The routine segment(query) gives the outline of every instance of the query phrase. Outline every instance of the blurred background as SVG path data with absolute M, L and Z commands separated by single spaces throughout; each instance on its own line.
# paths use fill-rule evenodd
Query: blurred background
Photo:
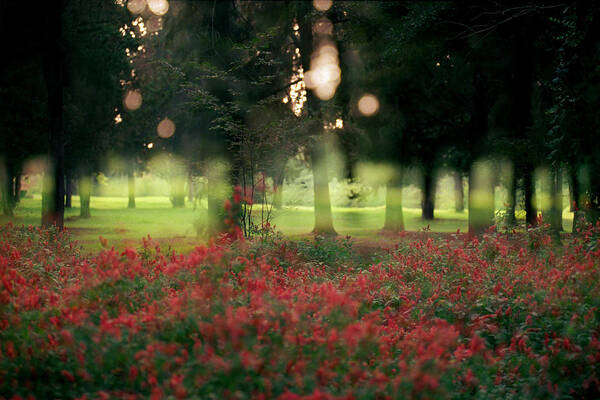
M 546 222 L 555 233 L 576 231 L 579 221 L 600 219 L 600 147 L 597 143 L 600 86 L 598 21 L 600 6 L 587 1 L 497 2 L 471 4 L 467 2 L 303 1 L 66 0 L 36 4 L 5 0 L 0 3 L 0 24 L 2 33 L 0 145 L 3 222 L 68 227 L 84 242 L 95 243 L 99 234 L 123 246 L 148 234 L 185 246 L 230 229 L 231 217 L 246 236 L 263 234 L 274 227 L 290 236 L 312 233 L 363 236 L 425 230 L 479 234 L 491 227 L 521 231 Z

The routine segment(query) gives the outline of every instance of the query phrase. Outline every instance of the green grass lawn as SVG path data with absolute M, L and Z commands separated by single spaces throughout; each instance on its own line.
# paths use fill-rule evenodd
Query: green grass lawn
M 167 196 L 137 197 L 135 210 L 127 208 L 127 197 L 91 197 L 91 219 L 79 219 L 79 197 L 73 196 L 73 207 L 65 211 L 65 225 L 87 252 L 98 251 L 101 247 L 99 236 L 101 235 L 108 240 L 109 245 L 121 249 L 125 247 L 140 247 L 142 237 L 149 235 L 160 243 L 163 248 L 170 248 L 182 252 L 187 252 L 202 241 L 197 239 L 194 224 L 206 211 L 206 206 L 195 210 L 189 205 L 185 208 L 173 208 Z M 334 226 L 339 235 L 350 235 L 354 237 L 374 237 L 383 226 L 385 214 L 385 207 L 367 207 L 361 208 L 333 207 Z M 467 231 L 468 212 L 459 213 L 451 210 L 435 210 L 435 221 L 427 222 L 421 220 L 421 210 L 416 208 L 404 208 L 405 227 L 409 231 L 420 231 L 427 227 L 435 232 L 454 232 L 459 229 L 463 232 Z M 285 207 L 280 210 L 274 210 L 272 222 L 276 228 L 292 238 L 302 236 L 312 231 L 314 220 L 312 207 Z M 41 197 L 23 199 L 15 211 L 15 217 L 0 216 L 0 223 L 12 222 L 17 225 L 39 225 L 41 217 Z M 572 213 L 565 211 L 563 221 L 565 230 L 570 232 L 572 225 Z M 260 209 L 255 206 L 254 215 L 260 219 Z

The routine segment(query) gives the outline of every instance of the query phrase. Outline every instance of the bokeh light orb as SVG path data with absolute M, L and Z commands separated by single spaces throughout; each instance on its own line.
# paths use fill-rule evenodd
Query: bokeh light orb
M 166 14 L 168 12 L 169 8 L 169 4 L 167 0 L 147 0 L 148 7 L 152 13 L 158 16 L 162 16 Z
M 360 113 L 365 116 L 369 117 L 374 115 L 378 112 L 379 108 L 379 102 L 376 96 L 369 94 L 365 94 L 359 99 L 358 104 L 358 108 Z
M 313 27 L 315 32 L 322 35 L 331 35 L 333 32 L 333 25 L 331 21 L 326 18 L 322 18 L 315 22 L 315 23 Z
M 332 6 L 333 0 L 314 0 L 313 3 L 314 8 L 319 11 L 326 11 Z
M 128 90 L 124 98 L 124 104 L 125 108 L 131 111 L 132 111 L 136 110 L 140 108 L 142 104 L 142 96 L 139 90 Z
M 141 14 L 144 10 L 146 7 L 146 0 L 129 0 L 127 3 L 127 7 L 129 11 L 133 14 Z
M 146 22 L 146 26 L 148 30 L 150 33 L 154 33 L 160 31 L 162 28 L 162 17 L 152 16 Z
M 158 136 L 162 138 L 169 138 L 174 135 L 175 130 L 175 126 L 174 122 L 167 118 L 165 118 L 158 124 L 157 129 Z

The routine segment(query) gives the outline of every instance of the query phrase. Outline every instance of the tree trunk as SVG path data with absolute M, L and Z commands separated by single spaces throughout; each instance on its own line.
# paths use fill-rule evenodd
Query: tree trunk
M 562 175 L 560 169 L 553 169 L 551 172 L 551 181 L 550 194 L 552 198 L 552 203 L 550 213 L 550 221 L 551 230 L 558 236 L 563 229 L 562 218 L 563 201 L 562 194 Z
M 71 174 L 66 174 L 65 196 L 65 208 L 72 208 L 72 204 L 73 184 L 73 180 L 71 176 Z
M 570 186 L 570 192 L 571 210 L 574 214 L 573 215 L 573 223 L 572 232 L 576 232 L 580 225 L 581 220 L 582 216 L 582 212 L 580 202 L 580 197 L 581 191 L 580 184 L 576 170 L 577 167 L 573 165 L 569 166 Z
M 517 191 L 517 178 L 514 172 L 510 178 L 508 190 L 508 200 L 507 198 L 508 204 L 506 210 L 505 222 L 507 226 L 511 227 L 516 225 L 516 213 Z
M 136 207 L 135 194 L 135 175 L 133 169 L 129 169 L 127 174 L 128 180 L 128 208 L 133 209 Z
M 533 202 L 533 196 L 535 192 L 535 181 L 533 178 L 533 166 L 527 165 L 523 171 L 524 197 L 525 202 L 526 222 L 528 226 L 535 226 L 537 223 L 537 213 L 538 213 L 536 205 Z
M 317 143 L 312 155 L 312 165 L 314 185 L 314 206 L 315 224 L 313 232 L 318 234 L 333 235 L 338 235 L 333 227 L 329 188 L 329 181 L 324 147 L 323 143 Z
M 185 179 L 182 177 L 175 177 L 171 183 L 171 200 L 173 207 L 177 208 L 181 208 L 185 207 Z
M 455 204 L 455 210 L 458 212 L 464 212 L 464 193 L 462 173 L 458 172 L 453 173 L 454 182 Z
M 211 162 L 211 168 L 206 174 L 207 182 L 206 186 L 207 198 L 207 213 L 208 217 L 207 224 L 207 231 L 210 236 L 214 236 L 227 231 L 227 225 L 225 224 L 226 212 L 224 206 L 228 196 L 227 167 L 218 161 Z
M 568 169 L 569 180 L 568 181 L 569 190 L 570 210 L 571 212 L 575 212 L 577 209 L 576 205 L 578 202 L 578 192 L 576 195 L 576 190 L 575 186 L 578 185 L 576 181 L 577 179 L 573 166 L 570 166 Z
M 14 176 L 14 203 L 15 205 L 19 203 L 20 203 L 21 197 L 21 187 L 22 169 L 19 167 L 16 172 Z
M 280 210 L 283 205 L 283 201 L 282 190 L 284 179 L 283 173 L 278 173 L 273 178 L 273 207 Z
M 422 200 L 422 219 L 430 221 L 434 219 L 435 196 L 436 190 L 436 182 L 434 174 L 433 167 L 427 166 L 424 171 L 423 197 Z
M 47 21 L 52 21 L 47 24 L 47 34 L 43 58 L 44 74 L 48 97 L 47 103 L 49 126 L 49 156 L 52 166 L 46 173 L 53 173 L 48 179 L 46 190 L 43 194 L 46 198 L 45 205 L 42 210 L 42 227 L 55 226 L 62 229 L 64 225 L 64 163 L 63 110 L 64 62 L 64 47 L 62 43 L 62 13 L 64 5 L 53 6 L 47 7 Z
M 588 217 L 588 221 L 592 224 L 596 226 L 600 219 L 600 179 L 599 175 L 596 171 L 600 170 L 600 163 L 596 159 L 592 161 L 590 167 L 590 171 L 595 171 L 590 174 L 589 202 L 589 206 L 586 212 L 586 217 Z
M 90 202 L 92 185 L 92 179 L 91 175 L 84 175 L 79 177 L 79 185 L 80 207 L 80 218 L 91 218 L 90 206 Z
M 485 161 L 480 161 L 473 164 L 469 175 L 468 200 L 469 213 L 468 217 L 469 235 L 479 235 L 485 232 L 494 222 L 495 213 L 494 212 L 494 179 L 491 164 Z
M 187 198 L 188 196 L 188 202 L 191 204 L 195 204 L 194 199 L 195 201 L 195 196 L 196 186 L 193 178 L 194 178 L 192 173 L 190 171 L 188 174 L 188 193 Z
M 400 172 L 399 176 L 391 180 L 387 183 L 386 194 L 386 209 L 385 220 L 383 229 L 396 232 L 405 230 L 403 217 L 402 198 L 403 181 L 402 176 L 402 172 Z
M 13 186 L 13 179 L 10 165 L 8 163 L 3 166 L 2 171 L 1 177 L 2 193 L 2 198 L 3 214 L 7 216 L 13 216 L 15 204 L 14 205 Z

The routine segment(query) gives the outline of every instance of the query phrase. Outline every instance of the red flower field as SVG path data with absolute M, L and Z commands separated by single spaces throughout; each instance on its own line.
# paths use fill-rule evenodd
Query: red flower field
M 139 250 L 105 251 L 93 257 L 83 257 L 66 233 L 4 226 L 0 232 L 0 398 L 76 398 L 85 399 L 128 398 L 322 399 L 437 398 L 590 398 L 600 397 L 600 264 L 599 227 L 591 228 L 556 245 L 541 227 L 522 235 L 490 233 L 478 240 L 432 239 L 411 242 L 400 237 L 397 248 L 373 261 L 357 255 L 350 240 L 287 241 L 273 234 L 260 241 L 237 241 L 198 248 L 188 255 L 166 254 L 148 237 Z

